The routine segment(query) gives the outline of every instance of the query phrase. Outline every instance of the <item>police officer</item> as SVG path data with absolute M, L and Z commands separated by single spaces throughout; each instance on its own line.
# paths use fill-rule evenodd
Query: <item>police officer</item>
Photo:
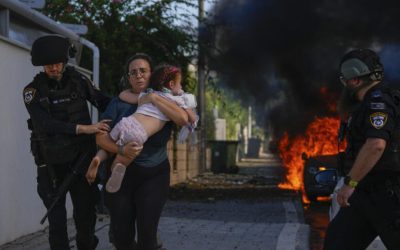
M 33 44 L 31 53 L 33 66 L 43 66 L 44 71 L 36 75 L 31 83 L 26 86 L 23 91 L 24 102 L 30 116 L 27 124 L 31 130 L 31 150 L 38 168 L 37 189 L 39 195 L 48 210 L 58 193 L 60 187 L 65 184 L 67 178 L 72 181 L 68 183 L 67 190 L 70 194 L 73 205 L 73 217 L 75 222 L 77 249 L 82 250 L 91 250 L 96 248 L 98 240 L 94 233 L 96 219 L 95 206 L 98 196 L 98 191 L 96 185 L 90 186 L 84 178 L 84 173 L 96 151 L 94 133 L 109 130 L 109 126 L 103 121 L 92 125 L 88 107 L 87 100 L 102 112 L 109 102 L 109 98 L 100 93 L 100 91 L 94 88 L 89 79 L 78 72 L 72 67 L 66 65 L 69 58 L 73 56 L 74 51 L 71 43 L 66 38 L 56 35 L 49 35 L 38 38 Z M 67 231 L 67 221 L 65 203 L 66 196 L 64 192 L 48 214 L 49 226 L 49 240 L 51 249 L 64 250 L 70 249 Z
M 346 89 L 345 98 L 340 101 L 348 108 L 349 115 L 347 131 L 347 145 L 345 157 L 345 185 L 337 192 L 337 200 L 342 209 L 330 223 L 328 227 L 324 245 L 324 250 L 361 249 L 366 249 L 371 242 L 379 235 L 388 249 L 400 249 L 400 181 L 399 114 L 400 96 L 397 90 L 391 89 L 382 82 L 383 76 L 383 67 L 377 54 L 370 49 L 357 49 L 347 53 L 340 62 L 341 80 Z

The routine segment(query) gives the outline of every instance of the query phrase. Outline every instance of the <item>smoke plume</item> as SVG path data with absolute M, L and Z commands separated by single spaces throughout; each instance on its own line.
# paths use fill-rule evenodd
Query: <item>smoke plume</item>
M 208 65 L 222 74 L 224 82 L 241 93 L 247 93 L 247 98 L 254 98 L 254 102 L 263 107 L 267 122 L 271 124 L 278 137 L 284 130 L 292 134 L 302 131 L 316 116 L 335 115 L 335 111 L 328 108 L 328 104 L 334 103 L 338 98 L 342 87 L 338 80 L 338 64 L 342 55 L 351 48 L 371 48 L 380 54 L 386 69 L 386 80 L 397 82 L 400 77 L 398 68 L 400 51 L 400 1 L 392 0 L 385 1 L 359 0 L 348 1 L 339 0 L 223 0 L 213 9 L 213 16 L 206 26 L 203 39 L 214 46 L 209 46 Z

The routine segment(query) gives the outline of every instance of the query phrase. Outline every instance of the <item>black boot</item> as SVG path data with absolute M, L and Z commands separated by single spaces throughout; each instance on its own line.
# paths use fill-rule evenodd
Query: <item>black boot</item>
M 116 246 L 115 244 L 116 249 L 119 250 L 138 250 L 137 243 L 134 241 L 131 245 L 127 246 Z
M 94 235 L 92 243 L 89 247 L 88 245 L 81 242 L 77 242 L 77 249 L 80 250 L 95 250 L 99 242 L 99 239 L 95 236 Z

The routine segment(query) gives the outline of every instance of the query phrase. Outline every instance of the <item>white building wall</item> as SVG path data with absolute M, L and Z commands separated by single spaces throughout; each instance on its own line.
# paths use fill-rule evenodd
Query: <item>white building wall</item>
M 36 168 L 30 151 L 29 132 L 26 121 L 29 117 L 23 102 L 22 93 L 23 88 L 32 80 L 34 75 L 41 70 L 41 67 L 33 67 L 30 62 L 30 53 L 29 48 L 0 36 L 0 245 L 13 240 L 21 236 L 43 229 L 47 223 L 43 226 L 39 222 L 45 213 L 45 209 L 36 191 Z M 71 206 L 69 201 L 69 213 L 70 215 Z
M 216 118 L 215 121 L 215 140 L 226 140 L 226 120 L 221 118 Z

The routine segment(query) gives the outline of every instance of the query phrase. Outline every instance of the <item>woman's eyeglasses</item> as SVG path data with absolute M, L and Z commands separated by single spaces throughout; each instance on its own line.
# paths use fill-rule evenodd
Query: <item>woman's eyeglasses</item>
M 127 73 L 128 76 L 131 77 L 129 76 L 134 76 L 139 77 L 137 76 L 142 76 L 148 72 L 149 72 L 149 70 L 145 68 L 140 68 L 136 69 L 133 69 Z

